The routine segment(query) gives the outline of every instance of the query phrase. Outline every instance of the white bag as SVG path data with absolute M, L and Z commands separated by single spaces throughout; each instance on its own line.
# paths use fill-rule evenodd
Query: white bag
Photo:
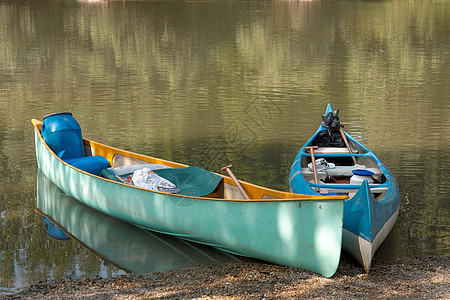
M 329 169 L 335 168 L 335 164 L 331 163 L 328 163 L 324 158 L 320 158 L 315 160 L 316 168 L 317 172 L 321 172 L 326 170 Z M 313 170 L 313 168 L 312 163 L 310 163 L 309 162 L 308 167 L 312 172 Z
M 132 176 L 132 180 L 135 186 L 142 188 L 158 191 L 160 191 L 163 189 L 172 189 L 176 188 L 176 185 L 166 179 L 161 177 L 155 173 L 150 170 L 150 169 L 146 167 L 141 169 L 134 172 Z

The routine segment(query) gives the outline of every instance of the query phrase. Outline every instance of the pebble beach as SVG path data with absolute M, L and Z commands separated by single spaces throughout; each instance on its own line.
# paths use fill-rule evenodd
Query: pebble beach
M 143 276 L 127 275 L 108 279 L 96 278 L 86 278 L 74 281 L 43 282 L 11 295 L 0 295 L 0 299 L 178 299 L 341 299 L 450 299 L 450 259 L 446 257 L 432 258 L 422 259 L 398 259 L 391 261 L 375 262 L 367 275 L 358 264 L 350 259 L 343 258 L 337 271 L 333 277 L 327 278 L 308 271 L 247 260 L 217 267 L 194 266 L 190 268 L 162 273 L 151 273 Z

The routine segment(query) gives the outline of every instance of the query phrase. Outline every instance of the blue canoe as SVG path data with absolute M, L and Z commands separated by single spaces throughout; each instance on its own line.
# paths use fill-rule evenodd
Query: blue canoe
M 391 173 L 378 158 L 374 153 L 342 130 L 352 153 L 348 150 L 347 146 L 332 146 L 322 145 L 313 152 L 316 163 L 316 173 L 313 169 L 311 152 L 307 147 L 318 145 L 318 136 L 323 136 L 328 129 L 323 122 L 315 134 L 308 140 L 298 153 L 291 167 L 289 179 L 291 192 L 315 195 L 349 195 L 349 199 L 344 202 L 343 238 L 342 245 L 343 249 L 354 257 L 364 268 L 367 273 L 370 269 L 373 255 L 389 233 L 394 225 L 398 215 L 400 200 L 399 190 L 396 181 Z M 324 116 L 333 112 L 329 103 Z M 322 165 L 317 165 L 318 160 L 322 161 Z M 344 140 L 340 133 L 339 138 Z

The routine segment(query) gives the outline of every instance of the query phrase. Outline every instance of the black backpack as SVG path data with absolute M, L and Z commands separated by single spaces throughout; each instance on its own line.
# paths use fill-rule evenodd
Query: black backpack
M 320 147 L 345 147 L 345 144 L 341 135 L 339 131 L 340 126 L 339 117 L 338 115 L 340 110 L 336 110 L 323 115 L 322 116 L 323 121 L 321 125 L 327 129 L 319 132 L 316 138 L 316 145 Z

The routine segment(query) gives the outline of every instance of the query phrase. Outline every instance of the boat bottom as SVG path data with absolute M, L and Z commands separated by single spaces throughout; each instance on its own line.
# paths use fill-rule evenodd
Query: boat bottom
M 342 245 L 344 250 L 355 258 L 364 268 L 365 272 L 369 272 L 371 265 L 372 259 L 375 253 L 379 247 L 383 242 L 392 229 L 396 221 L 399 211 L 398 207 L 394 214 L 390 217 L 372 242 L 370 242 L 363 238 L 351 232 L 344 228 L 343 233 L 342 239 L 343 239 Z

